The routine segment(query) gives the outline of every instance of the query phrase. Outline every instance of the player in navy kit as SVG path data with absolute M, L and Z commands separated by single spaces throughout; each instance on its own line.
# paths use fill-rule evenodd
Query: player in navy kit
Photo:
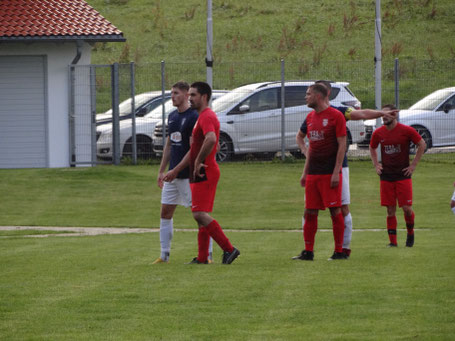
M 414 244 L 414 213 L 412 209 L 412 182 L 411 177 L 426 148 L 426 144 L 419 134 L 414 128 L 398 123 L 396 117 L 390 119 L 384 116 L 383 121 L 384 125 L 374 131 L 370 143 L 370 154 L 376 171 L 380 178 L 380 189 L 381 205 L 387 207 L 387 230 L 390 242 L 388 246 L 393 247 L 397 247 L 397 233 L 396 202 L 403 209 L 407 230 L 406 246 L 411 248 Z M 411 164 L 409 161 L 409 151 L 410 141 L 419 147 Z M 381 164 L 378 160 L 376 149 L 380 143 L 381 147 Z M 388 108 L 395 108 L 391 105 L 387 105 Z
M 191 207 L 191 191 L 189 181 L 189 169 L 188 167 L 179 172 L 174 180 L 170 182 L 164 182 L 166 168 L 169 164 L 169 170 L 172 170 L 184 157 L 190 149 L 190 139 L 193 128 L 198 118 L 198 114 L 196 110 L 190 108 L 188 91 L 190 86 L 185 82 L 178 82 L 172 86 L 171 97 L 173 104 L 178 109 L 169 115 L 168 122 L 169 135 L 166 141 L 157 179 L 158 185 L 162 189 L 160 231 L 161 255 L 153 264 L 169 262 L 171 243 L 173 232 L 173 214 L 178 204 L 187 207 Z
M 349 209 L 350 199 L 349 170 L 347 156 L 345 155 L 342 166 L 342 177 L 343 181 L 342 186 L 342 204 L 341 208 L 344 219 L 345 226 L 343 242 L 343 252 L 349 257 L 351 253 L 352 228 L 353 229 L 352 217 Z M 395 110 L 383 110 L 361 109 L 356 109 L 349 107 L 331 106 L 333 107 L 341 112 L 344 116 L 346 121 L 353 120 L 364 120 L 373 119 L 385 116 L 390 118 L 399 111 Z M 307 135 L 307 131 L 306 120 L 305 120 L 296 136 L 296 140 L 302 152 L 306 157 L 307 153 L 307 147 L 305 142 L 305 138 Z M 328 92 L 327 100 L 328 100 L 331 92 L 331 82 L 324 80 L 314 82 L 318 84 L 322 84 L 327 88 Z

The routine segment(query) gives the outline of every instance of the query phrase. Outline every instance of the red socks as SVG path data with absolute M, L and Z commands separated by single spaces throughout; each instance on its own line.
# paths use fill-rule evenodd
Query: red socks
M 407 229 L 407 233 L 410 235 L 413 235 L 414 233 L 414 221 L 415 215 L 413 211 L 411 216 L 404 215 L 405 220 Z
M 304 217 L 303 235 L 305 244 L 305 250 L 308 251 L 313 251 L 314 247 L 315 235 L 317 231 L 318 223 L 318 216 L 316 215 L 309 214 L 305 214 Z
M 341 212 L 335 216 L 331 216 L 333 227 L 333 233 L 335 244 L 335 252 L 342 252 L 343 250 L 343 242 L 345 225 L 344 224 L 344 218 Z
M 213 239 L 223 250 L 223 251 L 232 252 L 234 248 L 224 233 L 221 227 L 216 220 L 213 220 L 210 224 L 204 227 L 201 227 L 207 229 L 208 233 Z
M 199 261 L 203 263 L 207 261 L 209 253 L 209 250 L 210 236 L 207 230 L 208 229 L 204 227 L 200 227 L 198 233 L 198 254 L 197 258 Z
M 390 243 L 396 245 L 397 245 L 397 221 L 396 216 L 388 216 L 387 219 L 387 230 L 389 238 Z

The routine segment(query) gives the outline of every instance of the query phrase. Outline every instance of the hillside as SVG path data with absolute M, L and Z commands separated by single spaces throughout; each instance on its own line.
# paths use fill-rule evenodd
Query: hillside
M 278 61 L 282 56 L 288 61 L 305 61 L 312 64 L 327 61 L 371 61 L 374 57 L 374 38 L 375 0 L 342 1 L 336 0 L 308 1 L 283 0 L 279 1 L 253 0 L 213 0 L 214 46 L 215 62 Z M 97 44 L 93 57 L 93 63 L 127 62 L 132 61 L 140 63 L 167 61 L 172 62 L 195 62 L 205 58 L 206 20 L 206 0 L 175 1 L 169 0 L 88 0 L 89 4 L 99 11 L 122 31 L 127 39 L 126 44 Z M 453 16 L 455 12 L 455 2 L 451 0 L 382 0 L 383 59 L 412 58 L 430 60 L 455 59 L 455 41 L 452 37 L 455 31 Z

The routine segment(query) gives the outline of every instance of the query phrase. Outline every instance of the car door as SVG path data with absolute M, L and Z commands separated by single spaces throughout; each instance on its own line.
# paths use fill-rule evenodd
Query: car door
M 280 104 L 279 87 L 261 89 L 242 101 L 229 112 L 226 123 L 231 125 L 234 136 L 231 137 L 236 141 L 237 147 L 240 153 L 257 152 L 266 152 L 279 150 L 281 134 L 281 111 Z
M 434 120 L 435 129 L 432 133 L 433 145 L 455 145 L 455 93 L 441 105 L 437 109 L 435 113 Z

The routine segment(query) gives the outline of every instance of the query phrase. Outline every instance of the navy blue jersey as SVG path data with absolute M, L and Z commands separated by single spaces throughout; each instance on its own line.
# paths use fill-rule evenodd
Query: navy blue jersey
M 180 113 L 176 110 L 169 115 L 168 122 L 168 127 L 171 146 L 170 161 L 169 170 L 173 169 L 183 158 L 190 149 L 190 139 L 193 128 L 198 118 L 198 114 L 196 110 L 190 108 L 182 113 Z M 178 174 L 177 178 L 189 178 L 189 167 L 187 167 Z
M 346 120 L 347 121 L 351 120 L 350 115 L 353 109 L 350 107 L 339 107 L 331 105 L 331 106 L 341 112 L 344 116 Z M 306 119 L 305 119 L 300 128 L 300 130 L 303 134 L 307 135 L 307 124 Z M 342 165 L 343 168 L 348 167 L 348 165 L 347 154 L 345 154 Z

